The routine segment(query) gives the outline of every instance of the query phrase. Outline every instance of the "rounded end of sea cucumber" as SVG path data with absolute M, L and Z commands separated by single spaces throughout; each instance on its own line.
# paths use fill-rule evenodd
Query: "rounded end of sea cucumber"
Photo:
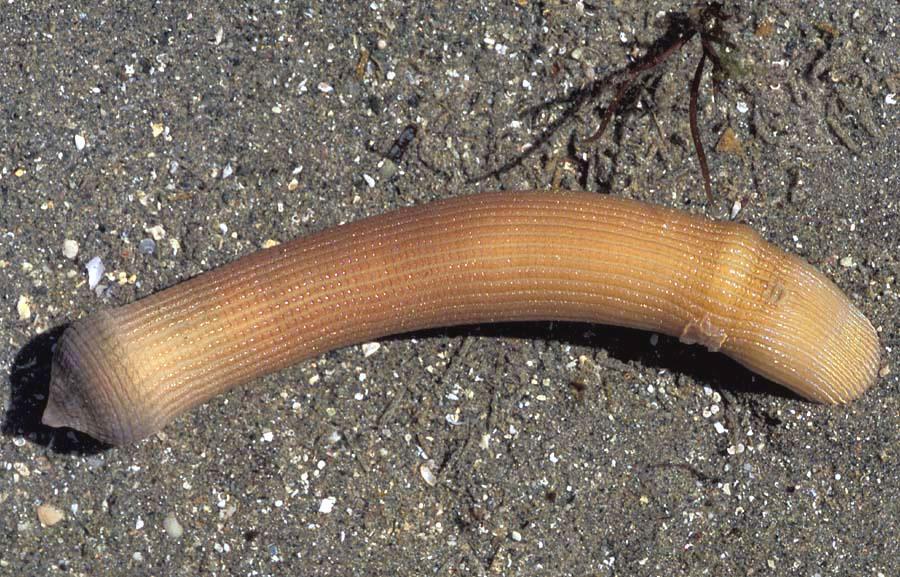
M 154 432 L 157 428 L 140 414 L 135 403 L 128 397 L 129 373 L 124 366 L 124 353 L 116 342 L 115 331 L 110 317 L 105 313 L 99 313 L 75 323 L 65 330 L 57 344 L 53 357 L 48 401 L 42 416 L 42 423 L 53 428 L 67 427 L 80 431 L 111 445 L 120 445 L 134 442 Z
M 778 298 L 773 299 L 770 314 L 761 325 L 765 327 L 762 342 L 769 358 L 766 366 L 758 369 L 762 374 L 811 400 L 828 404 L 844 404 L 856 399 L 873 386 L 877 379 L 881 354 L 881 345 L 876 331 L 871 323 L 840 289 L 820 272 L 799 259 L 791 259 L 797 264 L 779 287 Z

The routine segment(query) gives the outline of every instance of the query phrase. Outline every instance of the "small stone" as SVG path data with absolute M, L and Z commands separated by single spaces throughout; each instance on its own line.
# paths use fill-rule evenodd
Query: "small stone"
M 741 141 L 733 129 L 728 126 L 722 133 L 716 146 L 717 152 L 736 155 L 743 153 L 743 146 Z
M 64 257 L 70 260 L 74 260 L 79 252 L 79 245 L 76 240 L 69 239 L 65 239 L 63 245 L 62 252 Z
M 64 512 L 51 505 L 43 504 L 38 506 L 36 510 L 38 519 L 43 527 L 50 527 L 55 525 L 65 518 Z
M 150 255 L 154 254 L 156 247 L 156 242 L 151 238 L 146 238 L 141 240 L 138 246 L 138 249 L 141 254 Z
M 879 375 L 881 378 L 885 378 L 891 374 L 891 369 L 889 365 L 884 365 L 879 371 Z
M 318 512 L 322 514 L 329 514 L 331 513 L 336 502 L 336 497 L 327 497 L 321 501 L 319 507 Z
M 730 215 L 731 220 L 735 220 L 740 212 L 742 208 L 742 204 L 740 200 L 734 202 Z
M 325 94 L 332 93 L 334 90 L 333 86 L 326 82 L 320 82 L 317 87 L 319 91 Z
M 156 241 L 160 241 L 166 237 L 166 232 L 163 226 L 159 224 L 149 227 L 145 227 L 144 230 Z
M 376 182 L 373 177 L 367 174 L 362 174 L 363 178 L 369 187 L 370 188 L 374 188 L 376 184 Z
M 281 243 L 277 240 L 273 239 L 267 239 L 261 245 L 263 249 L 268 249 L 278 245 Z
M 766 38 L 771 37 L 774 32 L 774 24 L 773 20 L 769 18 L 765 18 L 759 25 L 756 29 L 754 33 L 757 37 Z
M 28 296 L 24 295 L 20 295 L 17 302 L 17 309 L 18 315 L 20 320 L 24 321 L 30 319 L 32 313 L 30 305 L 30 300 Z
M 163 527 L 169 537 L 177 540 L 181 538 L 183 534 L 183 528 L 174 513 L 170 513 L 163 519 Z
M 165 128 L 162 123 L 151 123 L 151 127 L 152 135 L 155 138 L 160 136 L 164 132 Z
M 233 173 L 233 169 L 229 162 L 223 169 L 222 172 L 222 179 L 226 179 L 232 175 Z
M 721 423 L 717 421 L 715 422 L 714 423 L 714 427 L 717 433 L 719 434 L 723 434 L 728 431 L 727 430 Z
M 840 259 L 840 265 L 847 268 L 851 268 L 855 266 L 855 263 L 852 257 L 853 256 L 846 256 Z
M 86 145 L 85 138 L 80 134 L 76 134 L 74 137 L 74 142 L 77 150 L 80 151 L 84 149 Z
M 387 180 L 391 179 L 398 171 L 398 167 L 396 163 L 389 159 L 384 159 L 379 170 L 379 174 L 382 179 Z

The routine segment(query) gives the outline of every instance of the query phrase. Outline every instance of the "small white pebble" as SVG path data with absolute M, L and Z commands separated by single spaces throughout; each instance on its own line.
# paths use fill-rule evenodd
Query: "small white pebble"
M 86 144 L 85 138 L 80 134 L 76 134 L 74 137 L 74 142 L 77 150 L 80 151 L 84 149 Z
M 77 241 L 70 239 L 65 239 L 63 243 L 62 253 L 64 257 L 70 260 L 75 259 L 79 251 L 79 245 Z
M 233 169 L 229 163 L 223 168 L 222 173 L 222 179 L 226 179 L 232 175 L 233 173 Z
M 521 534 L 517 531 L 515 531 L 515 530 L 511 532 L 511 537 L 513 541 L 519 542 L 523 539 L 522 538 Z
M 178 540 L 183 534 L 183 528 L 174 513 L 170 513 L 163 519 L 163 527 L 169 537 Z
M 376 342 L 369 342 L 361 345 L 362 350 L 365 358 L 367 358 L 371 356 L 377 352 L 381 347 L 380 343 Z
M 32 312 L 30 306 L 30 300 L 28 296 L 24 295 L 20 295 L 17 301 L 17 309 L 19 320 L 25 321 L 30 319 Z
M 141 530 L 144 526 L 145 524 L 141 517 L 138 517 L 135 524 L 135 530 Z
M 748 113 L 749 109 L 748 105 L 744 102 L 743 101 L 739 101 L 736 106 L 737 110 L 742 114 Z
M 740 212 L 742 208 L 742 204 L 740 200 L 736 200 L 738 201 L 735 201 L 732 207 L 730 215 L 731 219 L 734 220 Z
M 50 527 L 60 522 L 65 516 L 64 512 L 51 505 L 43 504 L 37 507 L 36 511 L 40 524 L 45 527 Z
M 488 432 L 482 435 L 479 443 L 479 447 L 483 450 L 487 450 L 489 447 L 491 436 Z
M 143 560 L 143 556 L 141 552 L 134 552 L 132 556 L 133 560 L 137 562 L 142 562 Z
M 325 497 L 320 503 L 319 507 L 318 512 L 324 514 L 330 514 L 332 511 L 336 502 L 336 497 Z
M 166 237 L 166 232 L 163 226 L 159 224 L 153 226 L 144 228 L 145 232 L 151 235 L 152 238 L 156 241 L 160 241 Z
M 888 93 L 885 97 L 884 103 L 889 105 L 893 105 L 897 104 L 896 93 Z
M 377 49 L 382 50 L 386 49 L 387 47 L 387 41 L 383 38 L 379 38 L 376 43 L 376 45 Z
M 846 256 L 842 258 L 841 257 L 840 262 L 841 266 L 848 268 L 854 267 L 855 263 L 852 257 L 853 256 Z
M 656 347 L 659 341 L 659 335 L 655 333 L 650 335 L 650 345 Z
M 105 268 L 100 257 L 96 256 L 86 264 L 86 268 L 88 275 L 88 285 L 91 290 L 95 289 L 102 277 L 105 270 Z
M 323 93 L 326 94 L 332 93 L 334 90 L 333 86 L 326 82 L 320 82 L 317 86 L 318 90 Z
M 719 421 L 715 421 L 717 422 L 714 422 L 714 428 L 718 434 L 723 434 L 728 431 L 727 430 Z
M 271 431 L 264 431 L 263 436 L 262 434 L 261 440 L 268 443 L 273 441 L 274 437 L 273 432 Z
M 370 188 L 374 188 L 376 183 L 374 179 L 374 178 L 369 175 L 364 173 L 363 175 L 362 175 L 367 184 Z

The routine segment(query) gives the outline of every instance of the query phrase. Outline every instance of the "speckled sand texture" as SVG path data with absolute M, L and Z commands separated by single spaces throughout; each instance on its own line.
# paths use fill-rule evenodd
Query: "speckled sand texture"
M 688 2 L 484 0 L 480 2 L 209 2 L 51 3 L 17 0 L 0 4 L 0 361 L 6 410 L 0 446 L 0 575 L 536 575 L 699 575 L 896 576 L 900 530 L 900 239 L 900 8 L 894 0 L 837 3 L 777 1 L 735 8 L 728 24 L 744 74 L 714 94 L 711 73 L 703 79 L 699 115 L 717 199 L 707 207 L 688 126 L 688 86 L 700 52 L 697 41 L 645 78 L 599 143 L 580 143 L 596 128 L 612 87 L 574 111 L 567 105 L 578 90 L 638 59 L 665 30 L 665 13 L 686 10 Z M 836 281 L 877 327 L 885 348 L 881 378 L 874 390 L 849 407 L 827 408 L 795 399 L 722 358 L 656 335 L 587 325 L 546 324 L 487 326 L 414 334 L 336 351 L 213 401 L 140 445 L 108 450 L 77 434 L 40 427 L 52 343 L 66 321 L 140 297 L 263 246 L 399 206 L 492 188 L 547 188 L 553 184 L 634 198 L 748 223 L 771 241 L 806 258 Z M 410 123 L 418 128 L 408 147 L 392 147 Z

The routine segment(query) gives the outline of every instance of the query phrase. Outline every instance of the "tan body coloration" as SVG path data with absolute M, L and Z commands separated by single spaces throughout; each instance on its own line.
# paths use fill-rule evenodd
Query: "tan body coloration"
M 329 350 L 397 333 L 432 327 L 519 320 L 569 320 L 609 324 L 656 331 L 723 352 L 754 371 L 812 400 L 838 404 L 857 397 L 874 382 L 880 355 L 879 341 L 870 323 L 829 280 L 804 261 L 773 246 L 745 225 L 713 221 L 662 207 L 589 193 L 510 192 L 471 195 L 395 211 L 324 231 L 250 255 L 131 304 L 95 314 L 70 325 L 55 350 L 49 401 L 42 420 L 50 426 L 70 426 L 114 445 L 132 442 L 158 431 L 174 417 L 239 384 Z

